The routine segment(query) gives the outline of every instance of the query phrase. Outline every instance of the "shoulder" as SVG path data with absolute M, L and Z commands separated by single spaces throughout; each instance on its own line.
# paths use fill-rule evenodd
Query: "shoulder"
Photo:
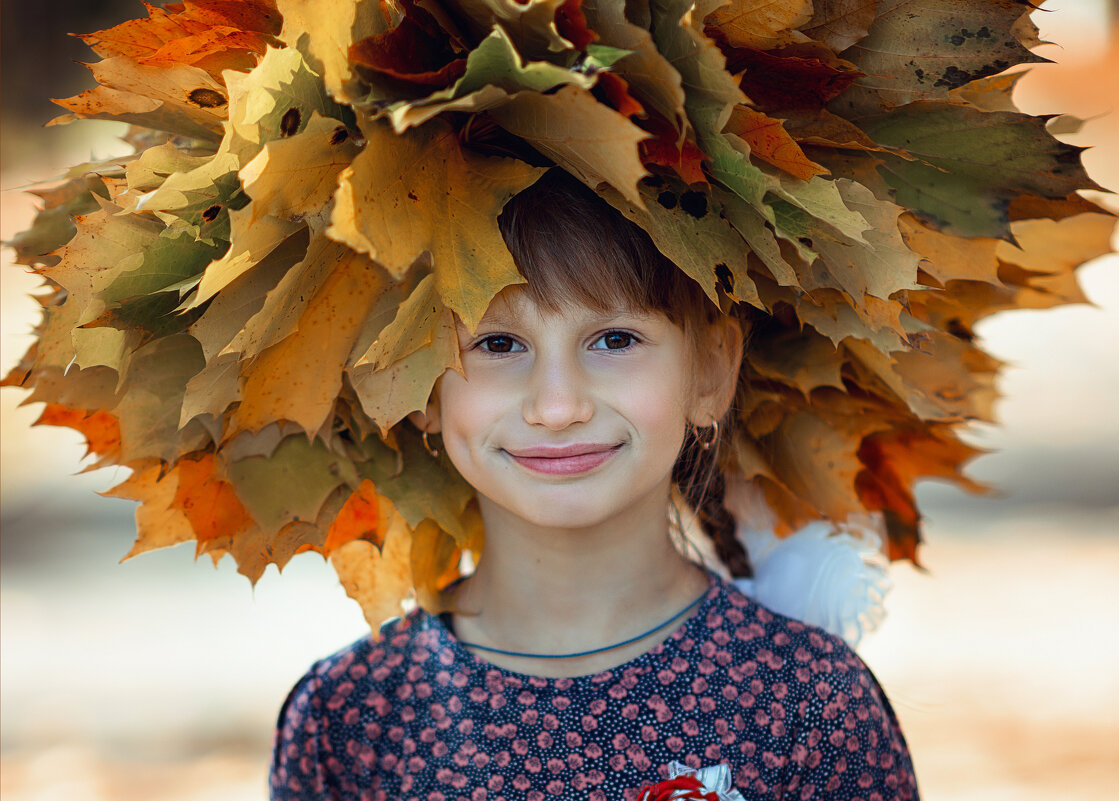
M 417 653 L 425 653 L 425 632 L 420 628 L 421 613 L 415 612 L 407 616 L 389 621 L 381 627 L 378 639 L 365 636 L 313 664 L 294 686 L 284 706 L 286 714 L 304 716 L 308 714 L 325 715 L 348 706 L 355 701 L 369 701 L 372 696 L 390 694 L 394 688 L 408 680 L 410 666 L 415 664 Z
M 791 695 L 803 701 L 829 699 L 842 692 L 855 699 L 870 695 L 885 701 L 881 689 L 865 663 L 845 641 L 816 626 L 796 620 L 771 610 L 749 597 L 728 581 L 721 581 L 721 595 L 713 606 L 707 622 L 713 637 L 724 640 L 744 674 L 755 676 L 761 673 L 784 684 Z

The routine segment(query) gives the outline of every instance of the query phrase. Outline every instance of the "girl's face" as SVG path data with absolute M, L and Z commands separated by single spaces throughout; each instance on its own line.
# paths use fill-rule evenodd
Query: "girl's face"
M 441 432 L 446 453 L 467 481 L 479 492 L 481 502 L 496 504 L 532 525 L 553 528 L 583 528 L 599 525 L 641 503 L 666 504 L 672 470 L 696 399 L 691 384 L 692 350 L 682 329 L 660 314 L 622 312 L 606 314 L 575 305 L 555 314 L 539 307 L 520 289 L 510 289 L 495 300 L 473 336 L 461 325 L 459 331 L 465 376 L 450 370 L 442 377 L 428 414 L 428 430 Z M 710 425 L 711 419 L 696 418 L 697 425 Z

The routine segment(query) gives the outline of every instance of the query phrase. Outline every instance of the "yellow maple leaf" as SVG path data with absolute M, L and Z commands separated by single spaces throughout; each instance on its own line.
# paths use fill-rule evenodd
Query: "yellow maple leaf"
M 374 258 L 396 278 L 400 279 L 420 256 L 430 252 L 435 280 L 442 300 L 473 330 L 495 295 L 506 286 L 523 281 L 498 230 L 497 217 L 507 200 L 534 182 L 544 171 L 516 159 L 479 156 L 460 147 L 453 129 L 438 120 L 397 135 L 387 123 L 373 121 L 364 126 L 367 147 L 341 175 L 328 236 Z

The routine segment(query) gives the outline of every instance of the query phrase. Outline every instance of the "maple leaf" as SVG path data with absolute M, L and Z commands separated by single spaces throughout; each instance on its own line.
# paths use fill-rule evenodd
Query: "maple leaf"
M 408 84 L 445 87 L 460 76 L 466 68 L 465 58 L 457 55 L 449 39 L 432 16 L 414 3 L 404 3 L 404 17 L 394 28 L 365 38 L 353 44 L 349 51 L 350 61 L 365 72 L 393 79 Z
M 138 465 L 130 477 L 102 494 L 107 497 L 113 497 L 141 502 L 136 511 L 137 540 L 122 561 L 149 551 L 191 541 L 196 537 L 190 521 L 182 511 L 173 505 L 178 486 L 178 474 L 174 472 L 166 473 L 159 461 L 142 467 Z
M 556 13 L 568 0 L 529 0 L 523 3 L 516 0 L 458 0 L 455 8 L 465 16 L 476 36 L 492 30 L 496 22 L 509 33 L 516 45 L 518 50 L 532 58 L 543 58 L 548 54 L 574 49 L 574 44 L 560 35 L 556 22 Z
M 877 16 L 879 0 L 813 0 L 813 17 L 805 24 L 800 27 L 800 31 L 810 37 L 825 44 L 834 51 L 841 52 L 868 35 L 870 26 Z
M 87 66 L 99 85 L 76 96 L 55 102 L 72 113 L 53 119 L 49 124 L 58 125 L 80 119 L 114 120 L 201 139 L 214 140 L 221 138 L 221 124 L 229 104 L 225 87 L 204 70 L 185 64 L 140 64 L 121 55 Z
M 496 26 L 466 58 L 461 76 L 451 86 L 418 99 L 408 99 L 388 105 L 384 111 L 398 133 L 409 127 L 421 124 L 441 113 L 452 111 L 484 111 L 507 103 L 512 95 L 527 90 L 542 92 L 564 84 L 573 84 L 587 89 L 594 85 L 595 77 L 544 61 L 524 61 L 506 31 Z
M 650 32 L 626 19 L 624 4 L 602 0 L 585 0 L 581 6 L 590 27 L 597 33 L 602 44 L 627 51 L 627 55 L 612 65 L 611 69 L 626 81 L 629 90 L 642 106 L 654 111 L 678 131 L 683 129 L 685 117 L 685 99 L 681 76 L 667 59 L 659 52 Z
M 893 109 L 916 101 L 946 99 L 951 91 L 971 81 L 1002 72 L 1014 65 L 1046 60 L 1029 51 L 1016 34 L 1029 8 L 1014 0 L 989 0 L 985 2 L 960 4 L 954 0 L 879 0 L 876 18 L 867 36 L 842 54 L 866 75 L 835 101 L 832 109 L 846 116 L 873 114 L 883 109 Z
M 468 503 L 475 495 L 473 488 L 465 482 L 443 454 L 435 458 L 424 448 L 419 433 L 406 425 L 394 429 L 391 444 L 387 444 L 377 435 L 364 437 L 356 446 L 358 454 L 355 461 L 359 475 L 372 481 L 382 495 L 389 499 L 412 527 L 429 517 L 465 547 L 471 536 L 465 512 Z
M 781 122 L 746 106 L 736 106 L 724 130 L 742 138 L 749 147 L 751 154 L 806 182 L 816 175 L 828 173 L 826 169 L 808 158 L 800 147 L 785 130 Z
M 347 594 L 360 604 L 366 620 L 374 632 L 378 632 L 382 623 L 403 613 L 400 601 L 409 594 L 413 586 L 411 566 L 412 532 L 402 516 L 393 512 L 391 503 L 385 502 L 380 505 L 388 510 L 380 512 L 389 522 L 380 529 L 384 531 L 383 544 L 379 547 L 368 540 L 354 539 L 331 551 L 330 560 Z
M 717 28 L 726 40 L 733 45 L 755 47 L 759 49 L 771 49 L 790 42 L 802 41 L 805 37 L 796 33 L 797 29 L 813 21 L 813 0 L 731 0 L 728 4 L 724 0 L 716 10 L 699 18 L 709 25 Z
M 365 539 L 379 546 L 384 544 L 384 534 L 380 521 L 380 500 L 373 483 L 366 479 L 361 481 L 357 489 L 349 495 L 331 524 L 322 548 L 323 552 L 328 555 L 346 543 L 356 539 Z
M 604 198 L 629 219 L 637 223 L 647 232 L 658 249 L 698 283 L 713 301 L 718 302 L 717 286 L 737 300 L 760 305 L 754 283 L 748 273 L 742 237 L 721 213 L 719 206 L 703 192 L 692 190 L 676 191 L 670 186 L 657 186 L 644 181 L 641 188 L 646 200 L 642 209 L 615 192 L 607 191 L 601 193 Z
M 61 257 L 52 253 L 67 243 L 77 231 L 72 218 L 96 212 L 100 207 L 95 195 L 107 200 L 107 191 L 102 180 L 96 176 L 81 175 L 49 188 L 34 188 L 29 191 L 40 199 L 42 203 L 30 227 L 18 233 L 5 243 L 15 251 L 15 263 L 32 266 L 57 264 Z
M 425 251 L 430 253 L 440 297 L 473 331 L 492 299 L 503 287 L 522 281 L 498 230 L 496 217 L 507 200 L 537 179 L 543 170 L 513 159 L 477 156 L 460 147 L 453 130 L 437 121 L 396 136 L 387 124 L 373 122 L 362 128 L 368 145 L 342 174 L 327 235 L 374 259 L 399 279 Z
M 324 227 L 330 211 L 329 206 L 337 187 L 339 172 L 350 163 L 359 151 L 346 126 L 337 120 L 312 111 L 312 118 L 301 133 L 265 144 L 260 153 L 237 173 L 245 190 L 251 199 L 250 227 L 265 216 L 286 220 L 305 220 L 316 231 Z
M 279 37 L 292 49 L 298 49 L 322 76 L 326 90 L 336 99 L 343 101 L 351 99 L 349 89 L 354 75 L 348 53 L 353 42 L 386 30 L 387 24 L 378 3 L 373 0 L 337 0 L 325 5 L 318 0 L 277 0 L 277 6 L 283 17 L 283 28 Z
M 364 411 L 386 435 L 389 429 L 413 411 L 424 411 L 436 380 L 448 369 L 461 369 L 457 332 L 452 313 L 439 302 L 432 275 L 427 275 L 400 306 L 395 319 L 380 332 L 376 340 L 358 359 L 349 372 L 355 391 Z
M 374 299 L 387 288 L 388 278 L 384 271 L 365 257 L 337 243 L 326 241 L 321 244 L 312 242 L 307 257 L 332 266 L 294 323 L 292 332 L 266 348 L 241 368 L 241 402 L 231 418 L 230 431 L 257 430 L 277 419 L 297 422 L 310 435 L 318 431 L 329 419 L 342 384 L 342 374 Z
M 359 480 L 352 461 L 334 451 L 320 439 L 311 440 L 302 433 L 284 438 L 269 455 L 251 456 L 220 465 L 220 472 L 232 486 L 238 499 L 263 531 L 269 535 L 277 533 L 289 522 L 314 521 L 327 498 L 340 486 L 357 487 Z
M 947 232 L 962 236 L 1006 237 L 1009 231 L 1008 200 L 1022 193 L 1031 193 L 1050 198 L 1063 198 L 1078 188 L 1095 187 L 1077 158 L 1078 149 L 1055 140 L 1046 130 L 1042 119 L 1009 112 L 984 112 L 956 104 L 928 102 L 911 104 L 884 116 L 860 120 L 860 126 L 879 143 L 901 148 L 919 159 L 911 161 L 889 154 L 879 154 L 884 163 L 879 171 L 894 191 L 896 201 Z
M 787 331 L 757 343 L 751 347 L 748 360 L 751 369 L 764 378 L 780 382 L 798 390 L 806 396 L 813 390 L 819 387 L 830 386 L 840 390 L 845 390 L 841 374 L 843 360 L 837 353 L 836 346 L 826 338 L 807 328 L 802 331 Z
M 506 130 L 520 137 L 592 188 L 606 182 L 632 202 L 641 205 L 637 183 L 647 172 L 638 157 L 638 143 L 649 135 L 621 114 L 600 103 L 588 92 L 572 85 L 565 85 L 551 95 L 528 92 L 519 93 L 507 103 L 490 111 L 490 116 Z
M 134 474 L 113 493 L 140 501 L 135 553 L 192 539 L 216 561 L 229 553 L 250 581 L 304 550 L 327 554 L 375 628 L 409 594 L 436 611 L 465 551 L 480 554 L 484 539 L 473 491 L 444 456 L 433 457 L 404 416 L 423 407 L 443 371 L 460 368 L 455 315 L 472 328 L 500 289 L 521 280 L 495 223 L 504 203 L 555 162 L 597 190 L 632 220 L 726 311 L 754 326 L 754 306 L 768 317 L 744 359 L 730 480 L 736 516 L 786 533 L 820 516 L 838 521 L 866 509 L 883 514 L 893 557 L 916 559 L 920 520 L 912 486 L 929 475 L 978 489 L 961 471 L 974 452 L 954 432 L 962 421 L 991 418 L 999 362 L 980 350 L 973 327 L 995 311 L 1083 301 L 1075 267 L 1106 250 L 1114 218 L 1075 193 L 1093 186 L 1078 163 L 1078 151 L 1052 138 L 1078 123 L 1015 114 L 1007 66 L 1030 61 L 1038 38 L 1021 2 L 994 0 L 966 7 L 943 0 L 690 1 L 494 0 L 311 3 L 307 0 L 191 0 L 84 38 L 104 60 L 92 66 L 98 87 L 64 102 L 74 114 L 131 121 L 132 155 L 74 167 L 57 186 L 36 189 L 44 210 L 13 245 L 46 281 L 36 342 L 2 382 L 32 390 L 27 402 L 47 402 L 41 421 L 82 431 L 98 465 L 125 464 Z

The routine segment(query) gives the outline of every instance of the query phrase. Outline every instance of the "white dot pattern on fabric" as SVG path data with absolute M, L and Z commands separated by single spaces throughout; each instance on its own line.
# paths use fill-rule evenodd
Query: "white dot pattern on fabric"
M 483 661 L 461 646 L 443 622 L 421 610 L 385 626 L 380 643 L 366 638 L 313 666 L 288 697 L 280 716 L 271 776 L 272 801 L 396 801 L 545 801 L 552 798 L 633 801 L 642 786 L 666 779 L 673 760 L 696 769 L 721 762 L 729 764 L 735 787 L 749 799 L 832 798 L 876 800 L 917 798 L 916 784 L 907 748 L 890 705 L 870 671 L 842 641 L 808 625 L 772 613 L 712 573 L 712 587 L 694 615 L 656 647 L 615 669 L 576 678 L 543 678 L 514 673 Z

